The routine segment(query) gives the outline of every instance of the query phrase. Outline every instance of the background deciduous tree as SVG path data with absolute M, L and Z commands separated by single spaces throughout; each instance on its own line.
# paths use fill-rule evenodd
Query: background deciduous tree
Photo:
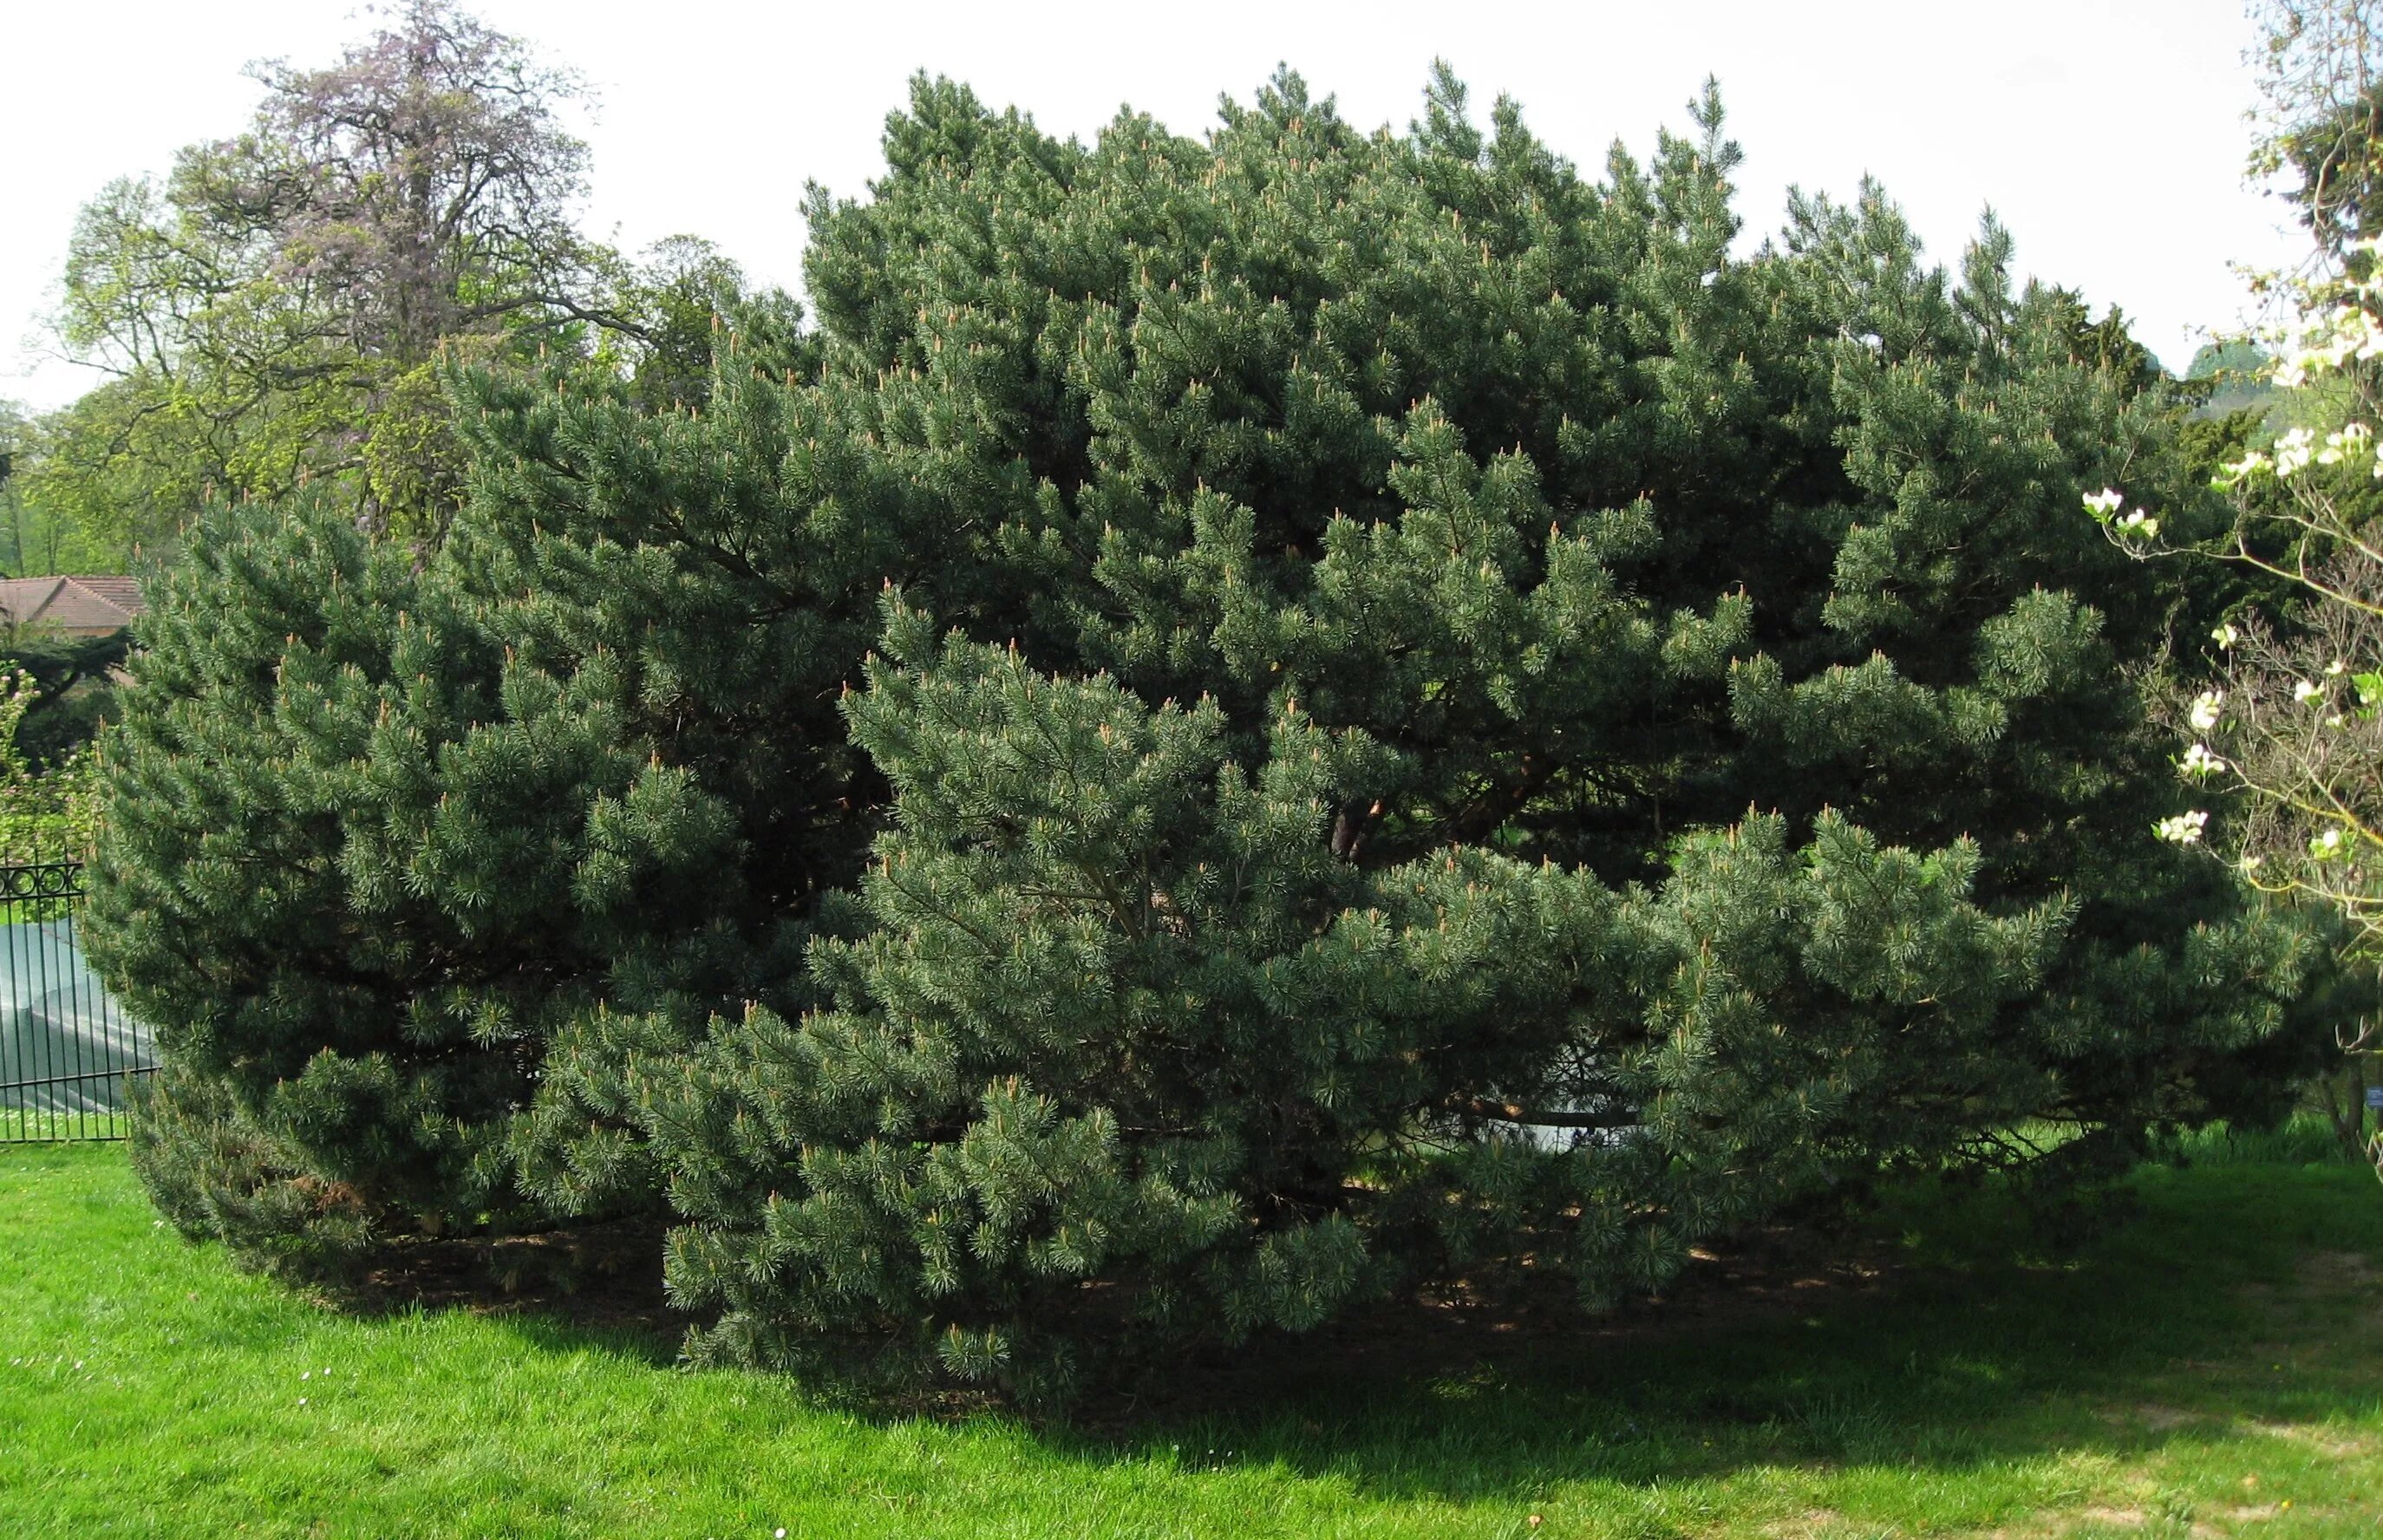
M 52 514 L 120 548 L 168 537 L 209 496 L 277 498 L 311 480 L 336 488 L 365 527 L 435 541 L 461 499 L 462 462 L 438 374 L 443 360 L 521 363 L 548 349 L 587 351 L 606 330 L 632 365 L 685 321 L 638 308 L 690 290 L 707 260 L 704 304 L 736 275 L 685 243 L 666 250 L 651 276 L 581 235 L 573 219 L 586 176 L 586 149 L 562 123 L 584 83 L 446 0 L 407 0 L 379 31 L 323 68 L 270 61 L 253 69 L 265 95 L 244 132 L 185 148 L 167 179 L 118 180 L 82 211 L 68 258 L 57 332 L 68 352 L 111 377 L 56 417 L 27 493 Z
M 2367 0 L 2256 0 L 2250 12 L 2259 35 L 2253 53 L 2262 99 L 2248 171 L 2254 179 L 2270 181 L 2312 234 L 2319 265 L 2352 261 L 2352 248 L 2383 232 L 2383 166 L 2375 151 L 2383 135 L 2383 15 Z
M 2169 714 L 2187 743 L 2180 771 L 2203 788 L 2203 805 L 2162 822 L 2161 832 L 2182 844 L 2210 844 L 2256 887 L 2331 915 L 2343 925 L 2343 951 L 2367 972 L 2383 963 L 2383 12 L 2370 0 L 2269 0 L 2256 7 L 2265 103 L 2251 169 L 2296 209 L 2313 239 L 2300 268 L 2257 280 L 2289 313 L 2271 341 L 2280 355 L 2261 373 L 2278 392 L 2265 410 L 2282 422 L 2219 470 L 2218 483 L 2231 491 L 2232 525 L 2196 548 L 2161 534 L 2160 503 L 2130 483 L 2106 489 L 2088 504 L 2119 546 L 2142 553 L 2216 555 L 2248 577 L 2227 619 L 2191 645 L 2206 665 L 2206 679 Z M 2369 1136 L 2363 1101 L 2379 1029 L 2372 1015 L 2343 1022 L 2340 1035 L 2354 1057 L 2326 1087 L 2338 1129 L 2383 1163 L 2383 1132 Z
M 34 416 L 15 402 L 0 401 L 0 456 L 6 457 L 7 474 L 0 478 L 0 575 L 18 576 L 72 571 L 108 571 L 120 564 L 121 554 L 104 540 L 95 540 L 86 526 L 28 489 L 51 484 L 43 473 L 45 458 L 51 452 L 56 419 Z

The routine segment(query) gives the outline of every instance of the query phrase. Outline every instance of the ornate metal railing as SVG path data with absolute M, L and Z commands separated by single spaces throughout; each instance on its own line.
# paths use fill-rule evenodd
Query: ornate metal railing
M 155 1058 L 148 1027 L 123 1013 L 82 959 L 75 926 L 84 890 L 81 863 L 73 859 L 0 862 L 0 1143 L 122 1138 L 126 1092 L 132 1078 L 154 1073 Z
M 82 862 L 72 860 L 52 860 L 0 865 L 0 900 L 12 903 L 54 898 L 80 898 L 82 894 L 81 876 Z

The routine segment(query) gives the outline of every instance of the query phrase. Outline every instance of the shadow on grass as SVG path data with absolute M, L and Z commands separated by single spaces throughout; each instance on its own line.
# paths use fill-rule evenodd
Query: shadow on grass
M 1669 1298 L 1589 1322 L 1559 1297 L 1495 1311 L 1410 1307 L 1377 1313 L 1305 1339 L 1270 1342 L 1145 1377 L 1138 1393 L 1088 1404 L 1069 1422 L 1020 1429 L 1049 1459 L 1099 1466 L 1154 1461 L 1180 1469 L 1275 1468 L 1395 1499 L 1531 1499 L 1561 1483 L 1599 1480 L 1646 1489 L 1718 1479 L 1751 1467 L 1885 1467 L 1950 1475 L 2057 1452 L 2127 1459 L 2372 1415 L 2383 1398 L 2383 1194 L 2358 1166 L 2221 1164 L 2143 1170 L 2128 1186 L 2128 1217 L 2071 1251 L 2046 1250 L 2029 1212 L 2003 1192 L 1925 1184 L 1905 1189 L 1849 1236 L 1770 1236 L 1701 1263 Z M 525 1310 L 512 1320 L 526 1347 L 554 1350 L 590 1343 L 664 1362 L 677 1334 Z M 901 1415 L 880 1408 L 863 1420 L 887 1424 Z
M 1867 1240 L 1826 1267 L 1800 1262 L 1791 1249 L 1710 1263 L 1672 1299 L 1606 1320 L 1459 1321 L 1410 1311 L 1229 1365 L 1186 1365 L 1181 1382 L 1094 1426 L 1045 1434 L 1082 1460 L 1141 1460 L 1164 1451 L 1187 1463 L 1272 1465 L 1344 1478 L 1383 1497 L 1528 1498 L 1560 1481 L 1599 1480 L 1647 1486 L 1723 1476 L 1747 1465 L 1924 1469 L 1951 1472 L 2061 1450 L 2133 1456 L 2372 1414 L 2383 1399 L 2383 1197 L 2369 1172 L 2331 1164 L 2147 1169 L 2132 1181 L 2133 1216 L 2067 1256 L 2043 1253 L 2021 1208 L 1994 1191 L 1907 1190 L 1869 1226 Z
M 674 1364 L 690 1319 L 670 1306 L 661 1277 L 664 1225 L 628 1222 L 540 1235 L 440 1239 L 412 1238 L 378 1248 L 358 1275 L 314 1289 L 324 1303 L 345 1313 L 364 1317 L 452 1310 L 499 1317 L 533 1350 L 569 1351 L 590 1347 L 660 1369 Z
M 2370 1172 L 2337 1164 L 2223 1164 L 2142 1170 L 2130 1184 L 2131 1216 L 2068 1254 L 2048 1251 L 2025 1210 L 1994 1189 L 1905 1188 L 1852 1234 L 1817 1245 L 1776 1237 L 1704 1262 L 1670 1298 L 1591 1323 L 1555 1299 L 1500 1311 L 1404 1308 L 1312 1337 L 1182 1363 L 1060 1425 L 998 1423 L 1054 1468 L 1274 1469 L 1387 1498 L 1533 1501 L 1558 1485 L 1599 1480 L 1651 1493 L 1754 1470 L 1884 1467 L 1946 1476 L 2050 1454 L 2086 1453 L 2120 1459 L 2373 1418 L 2383 1398 L 2383 1198 Z M 626 1231 L 500 1245 L 424 1244 L 343 1302 L 369 1312 L 422 1308 L 494 1316 L 527 1355 L 598 1350 L 657 1369 L 673 1363 L 685 1325 L 661 1297 L 655 1237 Z M 817 1399 L 789 1382 L 754 1379 L 755 1394 L 792 1411 Z M 862 1422 L 895 1424 L 905 1414 L 880 1409 Z

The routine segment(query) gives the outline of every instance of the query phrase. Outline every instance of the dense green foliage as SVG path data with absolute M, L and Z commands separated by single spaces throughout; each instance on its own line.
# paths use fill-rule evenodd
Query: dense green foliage
M 35 628 L 0 643 L 0 669 L 19 671 L 28 677 L 33 688 L 17 729 L 17 746 L 37 766 L 59 764 L 93 739 L 102 722 L 114 715 L 115 678 L 129 656 L 131 640 L 129 631 L 93 636 L 68 636 Z
M 94 541 L 81 524 L 44 502 L 26 498 L 22 489 L 46 453 L 54 423 L 32 414 L 15 402 L 0 400 L 0 575 L 12 576 L 105 571 L 123 564 L 123 547 L 111 538 Z
M 28 723 L 40 721 L 39 708 L 44 699 L 42 683 L 34 675 L 0 659 L 0 860 L 32 861 L 80 857 L 92 847 L 98 808 L 96 764 L 77 747 L 56 751 L 43 763 L 30 751 Z
M 1991 228 L 1953 280 L 1927 265 L 1884 197 L 1797 202 L 1782 240 L 1740 259 L 1718 103 L 1699 105 L 1700 134 L 1586 181 L 1500 106 L 1484 134 L 1444 74 L 1412 132 L 1362 134 L 1286 76 L 1200 142 L 1129 115 L 1086 147 L 921 81 L 869 203 L 811 205 L 814 331 L 731 310 L 705 398 L 662 412 L 614 372 L 462 381 L 472 501 L 431 560 L 373 547 L 321 509 L 223 514 L 161 598 L 118 748 L 93 949 L 159 1029 L 172 1069 L 143 1111 L 143 1172 L 184 1227 L 311 1256 L 377 1231 L 670 1207 L 672 1289 L 707 1321 L 698 1351 L 780 1364 L 840 1360 L 1042 1392 L 1066 1386 L 1097 1348 L 1304 1328 L 1414 1283 L 1555 1271 L 1592 1306 L 1663 1284 L 1697 1242 L 1901 1163 L 2021 1161 L 2020 1124 L 2061 1127 L 2047 1174 L 2113 1170 L 2151 1127 L 2270 1111 L 2311 1039 L 2290 1026 L 2314 949 L 2247 910 L 2229 876 L 2147 837 L 2180 795 L 2132 673 L 2211 601 L 2105 543 L 2077 499 L 2118 474 L 2167 488 L 2177 523 L 2214 516 L 2144 354 L 2057 290 L 2012 290 Z
M 591 666 L 561 682 L 507 657 L 469 603 L 393 543 L 371 544 L 338 513 L 314 507 L 201 529 L 190 561 L 164 581 L 111 764 L 114 811 L 89 925 L 131 1009 L 160 1024 L 171 1066 L 141 1137 L 149 1146 L 185 1136 L 209 1153 L 159 1192 L 184 1224 L 238 1235 L 293 1228 L 302 1257 L 355 1239 L 389 1212 L 427 1228 L 502 1219 L 515 1203 L 501 1137 L 535 1082 L 543 1041 L 560 1021 L 599 999 L 649 1007 L 673 970 L 694 966 L 685 922 L 721 883 L 728 831 L 683 807 L 686 771 L 656 762 L 617 720 L 615 676 Z M 656 971 L 647 993 L 624 992 L 641 960 Z

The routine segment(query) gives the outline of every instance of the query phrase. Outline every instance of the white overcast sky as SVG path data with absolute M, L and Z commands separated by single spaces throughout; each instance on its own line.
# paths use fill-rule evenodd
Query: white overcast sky
M 1685 128 L 1685 104 L 1708 73 L 1718 75 L 1745 159 L 1739 208 L 1751 239 L 1776 230 L 1788 185 L 1849 195 L 1865 172 L 1881 179 L 1941 262 L 1951 263 L 1989 203 L 2016 235 L 2019 269 L 2123 306 L 2164 362 L 2181 368 L 2208 327 L 2238 325 L 2244 302 L 2229 261 L 2277 266 L 2293 251 L 2278 204 L 2242 189 L 2251 30 L 2240 0 L 1738 0 L 1337 5 L 1225 0 L 1160 9 L 1113 4 L 736 3 L 733 0 L 481 0 L 479 15 L 584 73 L 599 92 L 586 228 L 632 248 L 676 232 L 710 238 L 761 279 L 798 283 L 804 181 L 858 195 L 881 169 L 879 129 L 916 69 L 963 79 L 994 105 L 1019 105 L 1047 130 L 1089 138 L 1127 102 L 1184 133 L 1205 131 L 1220 92 L 1245 97 L 1284 61 L 1364 128 L 1414 117 L 1429 60 L 1445 55 L 1473 88 L 1479 116 L 1500 92 L 1517 97 L 1540 137 L 1592 172 L 1617 134 L 1644 154 L 1660 125 Z M 88 371 L 46 360 L 42 331 L 76 209 L 113 177 L 166 170 L 179 145 L 237 131 L 258 94 L 242 66 L 263 56 L 324 63 L 372 24 L 352 0 L 31 0 L 6 6 L 0 47 L 0 397 L 52 407 L 93 383 Z

